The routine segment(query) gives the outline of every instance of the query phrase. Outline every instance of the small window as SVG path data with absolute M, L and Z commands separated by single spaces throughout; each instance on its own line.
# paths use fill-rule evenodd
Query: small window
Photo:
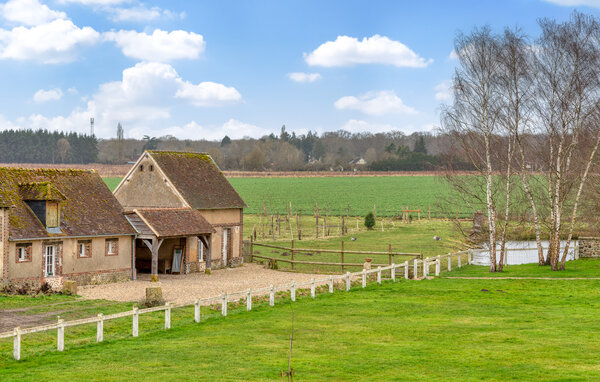
M 204 245 L 203 243 L 199 238 L 198 243 L 198 248 L 199 246 L 198 253 L 198 261 L 201 262 L 205 261 L 204 258 Z
M 144 170 L 144 165 L 140 165 L 139 170 L 140 168 L 140 172 L 143 172 Z
M 86 258 L 91 257 L 92 253 L 91 248 L 91 241 L 78 241 L 77 247 L 78 255 L 79 258 Z
M 118 255 L 118 240 L 116 239 L 106 239 L 105 244 L 105 255 L 108 256 L 114 256 Z
M 16 248 L 16 258 L 17 262 L 30 262 L 31 260 L 31 244 L 18 244 Z
M 149 171 L 152 172 L 153 170 L 153 165 L 149 165 Z

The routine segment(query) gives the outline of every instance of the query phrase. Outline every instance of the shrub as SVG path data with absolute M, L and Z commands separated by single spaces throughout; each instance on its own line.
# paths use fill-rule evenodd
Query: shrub
M 375 218 L 373 213 L 371 212 L 369 212 L 365 217 L 364 224 L 367 229 L 372 230 L 375 225 Z

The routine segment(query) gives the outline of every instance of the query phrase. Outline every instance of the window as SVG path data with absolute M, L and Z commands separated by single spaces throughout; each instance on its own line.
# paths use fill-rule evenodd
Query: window
M 54 276 L 55 272 L 55 262 L 56 258 L 55 253 L 55 246 L 51 245 L 45 248 L 45 277 Z
M 17 245 L 16 250 L 16 261 L 20 263 L 21 262 L 28 262 L 32 261 L 31 256 L 32 248 L 32 244 L 28 243 L 29 244 L 21 244 Z
M 106 239 L 105 244 L 105 255 L 108 256 L 117 256 L 118 254 L 118 239 Z
M 60 213 L 59 204 L 56 202 L 46 202 L 46 228 L 55 228 L 60 226 L 60 217 L 59 219 Z
M 78 241 L 77 246 L 78 257 L 81 258 L 86 258 L 91 257 L 92 253 L 91 248 L 91 241 Z
M 144 165 L 140 165 L 139 170 L 140 168 L 140 172 L 143 172 L 144 170 Z
M 198 261 L 201 262 L 205 261 L 204 258 L 204 245 L 203 243 L 199 238 L 198 243 Z
M 153 165 L 149 165 L 149 171 L 152 172 L 153 170 Z

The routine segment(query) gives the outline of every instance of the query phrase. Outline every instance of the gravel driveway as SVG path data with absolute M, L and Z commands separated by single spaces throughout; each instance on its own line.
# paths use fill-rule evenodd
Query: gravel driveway
M 266 269 L 256 264 L 246 264 L 237 268 L 229 268 L 218 270 L 213 270 L 211 276 L 203 273 L 194 273 L 186 275 L 178 275 L 160 274 L 159 277 L 163 295 L 164 301 L 179 303 L 191 302 L 196 298 L 205 298 L 218 296 L 225 292 L 230 293 L 243 291 L 249 288 L 256 289 L 268 287 L 272 284 L 276 286 L 286 284 L 290 284 L 292 280 L 298 283 L 310 282 L 313 277 L 317 280 L 327 279 L 326 275 L 284 272 Z M 118 283 L 85 286 L 78 288 L 78 294 L 87 299 L 102 299 L 118 301 L 141 301 L 145 296 L 145 288 L 151 285 L 149 274 L 138 274 L 138 280 Z

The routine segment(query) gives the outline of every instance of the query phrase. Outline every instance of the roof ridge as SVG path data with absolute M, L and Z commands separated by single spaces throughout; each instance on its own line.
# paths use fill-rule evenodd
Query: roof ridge
M 44 172 L 67 173 L 97 173 L 97 170 L 93 169 L 64 168 L 51 168 L 39 167 L 31 168 L 14 166 L 0 166 L 0 170 L 7 170 L 13 172 L 17 171 L 36 172 Z

